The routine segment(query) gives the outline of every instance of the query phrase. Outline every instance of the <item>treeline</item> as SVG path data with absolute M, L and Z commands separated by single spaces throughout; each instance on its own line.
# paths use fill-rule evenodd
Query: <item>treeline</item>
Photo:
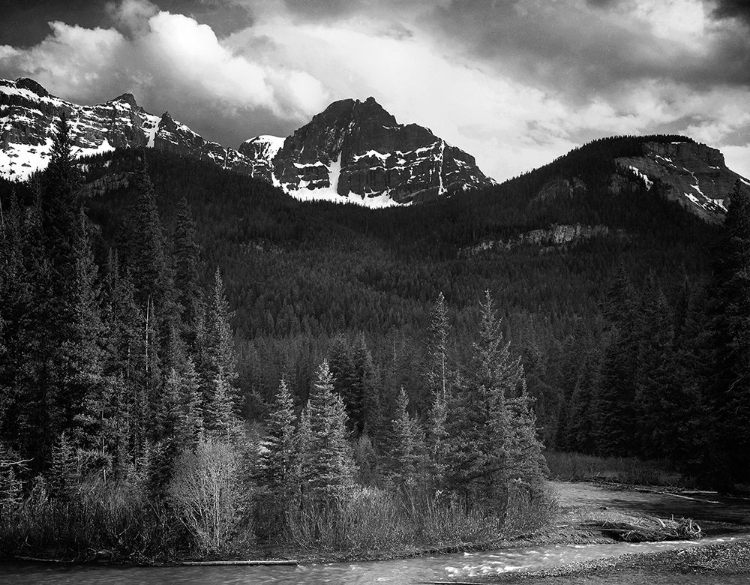
M 108 241 L 85 213 L 80 172 L 71 157 L 69 129 L 61 120 L 48 169 L 28 185 L 33 201 L 25 206 L 13 195 L 3 213 L 0 272 L 0 542 L 6 554 L 47 554 L 88 558 L 95 551 L 136 559 L 191 553 L 210 555 L 248 552 L 259 544 L 349 550 L 379 542 L 410 547 L 495 538 L 500 534 L 536 527 L 546 522 L 550 504 L 543 488 L 545 466 L 521 362 L 512 356 L 488 292 L 480 307 L 477 340 L 463 365 L 448 353 L 449 324 L 442 295 L 435 308 L 429 345 L 422 349 L 433 357 L 425 379 L 424 418 L 410 405 L 407 390 L 384 393 L 364 336 L 338 337 L 303 393 L 292 394 L 284 378 L 265 407 L 265 431 L 260 435 L 243 423 L 249 395 L 242 388 L 230 311 L 220 270 L 215 270 L 209 287 L 201 285 L 203 265 L 190 204 L 180 201 L 170 232 L 164 229 L 151 179 L 142 167 L 130 179 L 134 197 Z
M 570 337 L 566 379 L 561 384 L 563 395 L 555 438 L 549 443 L 557 449 L 611 456 L 634 456 L 646 459 L 664 459 L 710 486 L 727 489 L 750 482 L 750 253 L 750 196 L 737 182 L 722 231 L 711 251 L 713 256 L 711 276 L 704 282 L 685 281 L 672 304 L 652 276 L 639 287 L 635 286 L 622 264 L 611 284 L 603 308 L 609 325 L 600 344 L 585 332 Z

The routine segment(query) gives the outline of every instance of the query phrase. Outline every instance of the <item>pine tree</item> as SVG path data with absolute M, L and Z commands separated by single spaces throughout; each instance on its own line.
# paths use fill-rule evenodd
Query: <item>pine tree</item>
M 178 303 L 185 339 L 191 349 L 195 343 L 195 326 L 203 311 L 199 274 L 200 260 L 200 248 L 196 239 L 196 227 L 188 201 L 183 197 L 178 204 L 176 225 L 174 235 L 174 250 L 176 303 Z
M 132 233 L 128 234 L 128 249 L 127 266 L 130 270 L 135 288 L 135 300 L 145 314 L 149 301 L 158 308 L 160 316 L 166 320 L 173 301 L 173 277 L 168 265 L 166 243 L 152 183 L 144 168 L 137 172 L 133 185 L 138 198 L 132 209 L 131 226 Z
M 51 459 L 51 466 L 47 474 L 50 491 L 50 495 L 62 500 L 67 500 L 71 498 L 77 485 L 78 475 L 75 450 L 63 432 L 58 438 L 53 447 Z
M 203 407 L 202 416 L 206 430 L 222 436 L 230 436 L 233 432 L 237 424 L 237 420 L 233 413 L 233 406 L 232 395 L 233 391 L 223 370 L 219 370 L 210 384 L 208 397 L 203 403 Z
M 581 370 L 572 393 L 568 411 L 567 435 L 568 439 L 567 445 L 570 450 L 583 453 L 593 454 L 595 449 L 594 424 L 593 418 L 594 390 L 597 384 L 600 357 L 596 349 L 595 349 L 585 354 Z
M 424 447 L 421 430 L 417 422 L 409 414 L 408 410 L 409 400 L 405 391 L 402 387 L 398 399 L 396 416 L 392 421 L 392 429 L 393 435 L 390 452 L 390 476 L 398 487 L 409 492 L 416 487 L 423 473 L 424 463 L 423 455 Z
M 663 293 L 650 278 L 641 303 L 641 325 L 639 355 L 639 366 L 636 379 L 635 413 L 638 423 L 634 440 L 640 442 L 637 455 L 651 459 L 668 457 L 674 454 L 672 450 L 679 440 L 679 425 L 684 421 L 691 406 L 687 401 L 677 369 L 678 361 L 673 342 L 674 335 L 672 329 L 674 320 Z
M 238 376 L 236 366 L 237 361 L 234 346 L 234 341 L 230 321 L 232 315 L 226 297 L 220 272 L 217 268 L 215 275 L 213 289 L 209 299 L 208 313 L 206 323 L 206 330 L 199 342 L 203 355 L 199 367 L 203 381 L 203 389 L 204 419 L 208 430 L 229 425 L 225 415 L 227 408 L 230 413 L 240 411 L 235 386 Z
M 71 301 L 74 311 L 70 331 L 71 337 L 64 341 L 60 352 L 65 364 L 65 376 L 64 385 L 65 405 L 69 410 L 67 417 L 71 440 L 80 448 L 96 451 L 102 444 L 99 437 L 101 412 L 104 408 L 104 388 L 106 384 L 103 368 L 103 347 L 104 327 L 101 316 L 100 289 L 98 278 L 98 268 L 95 264 L 88 235 L 87 219 L 81 210 L 79 217 L 79 234 L 76 245 L 76 284 Z M 105 454 L 99 449 L 100 455 Z
M 18 400 L 18 434 L 24 453 L 32 457 L 37 471 L 46 468 L 51 460 L 52 448 L 58 436 L 70 427 L 74 411 L 80 406 L 80 396 L 70 396 L 67 387 L 71 374 L 64 348 L 65 341 L 75 338 L 74 325 L 76 321 L 79 255 L 77 251 L 80 221 L 79 174 L 72 157 L 70 129 L 64 116 L 59 121 L 53 141 L 50 163 L 37 187 L 37 203 L 29 212 L 25 228 L 24 262 L 29 303 L 19 323 L 19 334 L 16 340 L 18 370 L 14 378 Z
M 353 480 L 354 471 L 349 445 L 347 441 L 347 417 L 343 399 L 333 391 L 332 377 L 326 360 L 318 367 L 317 378 L 310 398 L 309 409 L 311 436 L 312 442 L 309 485 L 312 493 L 326 502 L 343 497 Z
M 537 435 L 536 417 L 532 407 L 532 399 L 528 394 L 523 383 L 520 396 L 510 398 L 507 402 L 509 425 L 506 447 L 507 455 L 507 477 L 514 480 L 520 480 L 532 487 L 533 493 L 541 494 L 545 478 L 548 472 L 546 461 L 543 455 L 543 447 Z
M 309 401 L 301 412 L 299 422 L 294 437 L 295 454 L 294 461 L 294 475 L 299 478 L 300 486 L 299 496 L 304 497 L 309 494 L 308 487 L 314 476 L 314 466 L 313 462 L 315 445 L 313 436 L 311 416 L 311 405 Z
M 448 429 L 448 406 L 450 397 L 445 398 L 439 393 L 435 393 L 428 415 L 426 438 L 426 446 L 428 453 L 428 458 L 433 486 L 437 489 L 443 489 L 445 485 L 446 475 L 448 468 L 450 443 Z
M 429 332 L 429 368 L 427 374 L 428 387 L 434 393 L 439 392 L 444 402 L 447 397 L 449 370 L 447 349 L 449 333 L 449 327 L 445 302 L 442 291 L 438 296 L 431 312 L 431 322 Z
M 714 253 L 714 269 L 709 308 L 711 319 L 709 327 L 709 348 L 713 350 L 713 359 L 702 391 L 711 413 L 710 427 L 713 431 L 707 466 L 715 475 L 715 480 L 725 486 L 750 480 L 750 293 L 750 195 L 738 182 L 731 197 L 720 240 Z
M 597 453 L 606 456 L 628 456 L 635 455 L 637 451 L 636 444 L 633 440 L 636 430 L 635 396 L 638 355 L 638 317 L 636 296 L 624 266 L 621 264 L 608 294 L 608 298 L 604 308 L 605 314 L 613 324 L 610 334 L 610 341 L 605 350 L 603 359 L 599 390 L 595 407 Z
M 265 449 L 260 456 L 260 465 L 263 482 L 277 503 L 285 503 L 291 495 L 298 492 L 298 478 L 295 468 L 296 449 L 295 444 L 295 427 L 294 402 L 286 382 L 282 379 L 267 422 L 267 433 L 265 441 Z
M 0 441 L 0 519 L 5 522 L 11 522 L 10 518 L 18 509 L 19 504 L 21 504 L 23 496 L 23 485 L 20 477 L 27 471 L 27 465 L 28 461 L 21 459 L 18 454 L 9 449 Z
M 377 437 L 381 424 L 381 414 L 380 394 L 378 389 L 372 355 L 368 349 L 364 334 L 359 334 L 351 350 L 351 358 L 353 375 L 352 386 L 350 390 L 352 408 L 347 403 L 347 412 L 356 435 L 358 436 L 365 432 Z
M 151 369 L 146 359 L 144 327 L 145 317 L 136 303 L 134 287 L 128 273 L 122 274 L 117 253 L 110 251 L 103 289 L 103 320 L 105 332 L 104 345 L 104 372 L 110 382 L 109 402 L 113 405 L 111 426 L 118 464 L 121 469 L 144 454 L 143 450 L 146 442 L 147 422 L 153 418 L 147 398 L 148 378 Z
M 50 161 L 43 174 L 40 204 L 45 249 L 54 274 L 53 291 L 58 296 L 64 297 L 75 278 L 75 242 L 80 210 L 80 173 L 75 165 L 72 152 L 73 140 L 66 115 L 62 114 L 57 122 L 50 155 Z

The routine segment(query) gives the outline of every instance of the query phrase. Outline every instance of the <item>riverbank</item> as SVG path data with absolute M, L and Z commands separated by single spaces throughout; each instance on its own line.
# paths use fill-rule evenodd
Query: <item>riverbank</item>
M 549 569 L 511 572 L 497 575 L 472 578 L 472 583 L 480 584 L 489 583 L 517 583 L 522 582 L 530 585 L 556 583 L 565 577 L 578 584 L 589 583 L 628 583 L 633 582 L 629 577 L 636 576 L 639 583 L 652 581 L 660 576 L 666 576 L 675 581 L 683 581 L 679 576 L 702 574 L 707 576 L 707 582 L 725 576 L 750 576 L 750 541 L 715 543 L 680 549 L 656 552 L 629 554 L 614 557 L 569 564 Z
M 435 546 L 392 549 L 369 549 L 361 547 L 353 551 L 317 551 L 290 548 L 262 547 L 253 551 L 252 560 L 295 560 L 302 564 L 344 562 L 380 561 L 460 553 L 555 545 L 583 545 L 612 543 L 622 539 L 622 526 L 642 528 L 650 537 L 639 540 L 657 540 L 683 538 L 678 534 L 669 534 L 673 516 L 697 518 L 701 533 L 708 536 L 746 532 L 750 532 L 750 501 L 735 500 L 722 503 L 716 494 L 702 493 L 691 496 L 680 493 L 669 493 L 657 488 L 637 488 L 589 483 L 553 482 L 549 483 L 558 504 L 553 521 L 545 528 L 524 534 L 517 534 L 512 538 L 483 538 L 467 542 L 456 541 Z M 178 556 L 170 562 L 157 562 L 147 559 L 119 559 L 108 555 L 106 551 L 91 551 L 86 557 L 78 558 L 74 562 L 153 565 L 175 565 L 182 561 L 196 561 L 209 559 Z

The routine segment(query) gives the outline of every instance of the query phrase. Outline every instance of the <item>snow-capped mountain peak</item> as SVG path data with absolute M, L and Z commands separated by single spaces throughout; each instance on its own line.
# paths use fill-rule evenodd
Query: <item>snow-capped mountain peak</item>
M 13 81 L 0 80 L 0 177 L 23 180 L 47 165 L 56 121 L 63 113 L 69 118 L 75 154 L 81 156 L 101 153 L 118 148 L 154 148 L 212 162 L 226 169 L 262 178 L 300 199 L 327 199 L 344 202 L 354 202 L 375 207 L 421 201 L 494 183 L 477 168 L 473 157 L 437 137 L 428 129 L 414 124 L 402 125 L 371 96 L 364 101 L 348 99 L 333 103 L 288 137 L 261 135 L 246 141 L 236 150 L 208 141 L 166 112 L 160 117 L 146 112 L 131 93 L 125 93 L 103 104 L 79 105 L 57 98 L 30 78 Z

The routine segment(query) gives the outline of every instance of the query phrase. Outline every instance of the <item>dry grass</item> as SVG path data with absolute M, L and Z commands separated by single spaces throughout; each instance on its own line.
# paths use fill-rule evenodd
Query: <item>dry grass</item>
M 673 469 L 667 461 L 643 461 L 636 458 L 602 457 L 573 453 L 547 452 L 545 456 L 549 467 L 551 478 L 567 481 L 581 481 L 590 480 L 607 481 L 632 485 L 649 485 L 693 487 L 691 482 L 681 474 Z

